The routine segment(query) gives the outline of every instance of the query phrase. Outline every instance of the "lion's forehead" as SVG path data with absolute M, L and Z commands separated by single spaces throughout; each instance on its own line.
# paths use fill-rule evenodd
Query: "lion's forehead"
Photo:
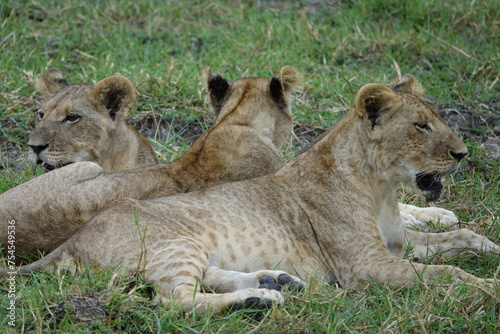
M 418 119 L 424 119 L 428 121 L 438 120 L 442 121 L 437 109 L 429 102 L 415 95 L 409 94 L 402 95 L 403 101 L 402 108 L 410 114 L 413 118 Z
M 245 119 L 248 121 L 254 120 L 260 116 L 269 116 L 264 112 L 276 111 L 270 107 L 277 106 L 270 93 L 270 78 L 251 77 L 249 78 L 240 78 L 231 83 L 231 92 L 227 102 L 225 102 L 220 112 L 219 119 L 222 119 L 230 114 L 234 115 L 235 111 L 240 111 L 237 116 L 240 120 Z M 241 114 L 241 110 L 245 110 L 245 114 Z M 245 109 L 239 109 L 243 107 Z
M 269 78 L 261 77 L 243 77 L 245 78 L 240 78 L 232 82 L 234 83 L 231 84 L 236 85 L 244 84 L 246 85 L 251 84 L 260 85 L 264 85 L 268 84 L 270 80 Z
M 72 111 L 76 111 L 77 110 L 81 112 L 94 111 L 95 109 L 90 102 L 86 93 L 91 89 L 92 85 L 85 85 L 72 85 L 65 88 L 43 104 L 41 109 L 45 114 L 46 116 L 57 117 L 66 115 Z
M 267 78 L 261 78 L 241 78 L 235 81 L 231 84 L 233 91 L 241 91 L 242 96 L 247 96 L 248 94 L 252 94 L 257 95 L 269 90 L 269 86 L 270 80 Z

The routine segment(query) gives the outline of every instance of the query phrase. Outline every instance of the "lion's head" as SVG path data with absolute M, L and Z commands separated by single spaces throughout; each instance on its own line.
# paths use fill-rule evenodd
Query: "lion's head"
M 431 104 L 420 97 L 423 89 L 414 77 L 406 74 L 392 90 L 382 84 L 370 84 L 363 86 L 356 97 L 355 106 L 356 112 L 370 131 L 366 132 L 368 138 L 373 144 L 372 158 L 378 160 L 379 171 L 388 179 L 406 183 L 431 200 L 439 196 L 443 186 L 441 177 L 456 170 L 459 161 L 467 155 L 467 149 L 463 141 L 458 138 L 444 122 L 436 110 Z
M 227 124 L 245 125 L 256 131 L 263 137 L 269 138 L 278 150 L 290 135 L 293 122 L 293 116 L 291 112 L 291 95 L 301 88 L 301 77 L 298 71 L 292 66 L 283 66 L 276 77 L 271 78 L 259 77 L 241 78 L 230 83 L 220 75 L 211 72 L 210 67 L 206 67 L 202 75 L 202 80 L 209 94 L 209 101 L 217 117 L 214 127 L 223 122 Z
M 33 159 L 38 163 L 43 163 L 46 171 L 52 170 L 75 162 L 88 161 L 96 162 L 109 171 L 113 171 L 125 168 L 137 167 L 137 163 L 129 163 L 133 160 L 137 161 L 139 165 L 147 165 L 155 162 L 156 158 L 151 148 L 145 139 L 127 124 L 126 117 L 136 98 L 134 86 L 128 79 L 120 75 L 115 75 L 104 79 L 95 84 L 82 84 L 68 85 L 61 72 L 57 69 L 50 69 L 44 73 L 36 85 L 37 90 L 43 94 L 46 99 L 38 113 L 39 122 L 30 134 L 29 143 Z

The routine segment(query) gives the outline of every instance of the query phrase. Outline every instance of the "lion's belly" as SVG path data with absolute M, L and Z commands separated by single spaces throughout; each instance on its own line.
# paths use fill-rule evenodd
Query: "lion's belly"
M 162 200 L 153 200 L 154 206 L 146 210 L 150 212 L 160 210 L 154 215 L 165 217 L 165 221 L 158 224 L 158 232 L 172 234 L 198 244 L 198 246 L 208 252 L 208 265 L 227 270 L 250 272 L 264 269 L 281 270 L 303 274 L 310 272 L 318 267 L 319 260 L 311 246 L 314 241 L 302 233 L 298 236 L 294 226 L 301 226 L 299 210 L 290 209 L 297 206 L 287 197 L 278 199 L 271 191 L 255 193 L 247 187 L 238 188 L 233 185 L 230 196 L 221 196 L 218 192 L 204 191 L 197 196 L 177 196 Z M 223 187 L 218 187 L 219 193 Z M 268 196 L 275 196 L 272 200 Z

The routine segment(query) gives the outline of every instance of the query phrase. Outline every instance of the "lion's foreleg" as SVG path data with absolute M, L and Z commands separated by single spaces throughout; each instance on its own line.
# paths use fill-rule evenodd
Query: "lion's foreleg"
M 461 253 L 466 249 L 489 252 L 495 252 L 500 253 L 500 247 L 484 236 L 475 233 L 467 229 L 461 229 L 453 231 L 438 233 L 428 233 L 406 230 L 406 237 L 408 245 L 412 248 L 410 255 L 412 259 L 423 259 L 432 257 L 438 255 L 446 258 L 450 258 Z
M 362 281 L 368 281 L 373 280 L 381 284 L 386 283 L 394 287 L 400 287 L 420 282 L 424 282 L 440 284 L 448 284 L 456 282 L 464 282 L 487 289 L 493 288 L 493 284 L 497 281 L 493 279 L 483 279 L 470 274 L 459 268 L 447 265 L 429 265 L 411 262 L 407 260 L 400 259 L 392 257 L 377 261 L 370 261 L 370 263 L 365 263 L 357 265 L 355 271 L 358 282 L 351 282 L 357 285 Z

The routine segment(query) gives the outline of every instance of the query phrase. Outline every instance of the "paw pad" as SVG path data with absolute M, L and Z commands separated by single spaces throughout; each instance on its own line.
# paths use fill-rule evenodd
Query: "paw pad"
M 292 276 L 285 274 L 280 274 L 277 279 L 277 280 L 273 277 L 269 275 L 266 275 L 259 278 L 259 284 L 258 288 L 265 289 L 269 289 L 279 291 L 284 287 L 290 290 L 294 290 L 303 291 L 304 286 L 301 282 L 297 282 Z
M 229 307 L 228 312 L 232 312 L 244 310 L 249 310 L 245 313 L 252 318 L 257 318 L 261 316 L 261 312 L 265 310 L 270 309 L 274 305 L 273 301 L 259 298 L 257 297 L 252 297 L 247 299 L 242 303 L 234 304 Z

